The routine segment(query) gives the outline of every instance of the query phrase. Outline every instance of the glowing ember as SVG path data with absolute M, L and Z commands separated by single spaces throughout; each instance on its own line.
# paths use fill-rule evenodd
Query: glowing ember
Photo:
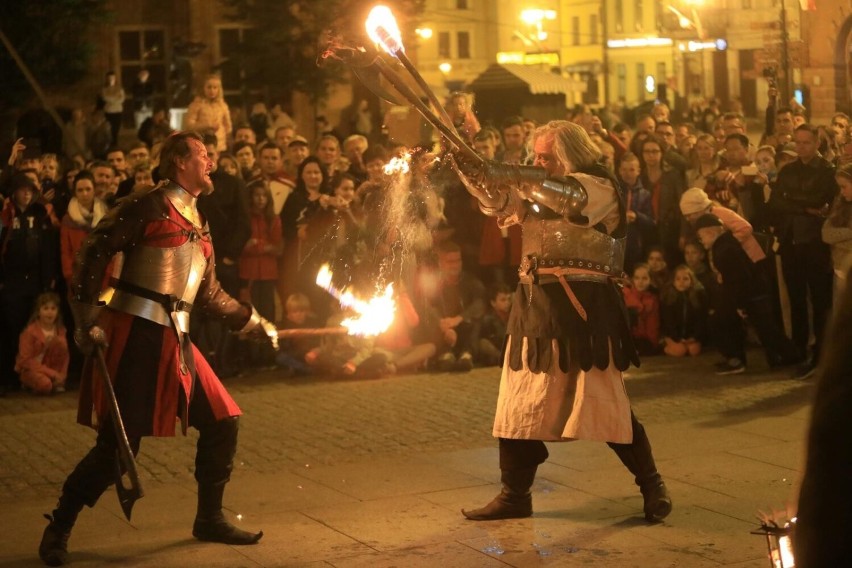
M 411 157 L 410 153 L 406 153 L 402 156 L 392 158 L 383 168 L 383 172 L 387 175 L 392 175 L 398 173 L 407 174 L 410 169 L 410 163 Z
M 324 264 L 320 268 L 316 278 L 316 284 L 324 289 L 337 299 L 342 307 L 351 309 L 358 313 L 358 317 L 344 319 L 340 324 L 347 329 L 350 335 L 369 336 L 377 335 L 388 329 L 394 320 L 395 312 L 395 303 L 393 299 L 393 285 L 388 285 L 382 293 L 366 300 L 355 297 L 351 292 L 345 289 L 339 291 L 332 283 L 332 273 L 328 265 Z
M 400 30 L 394 17 L 391 11 L 387 6 L 377 5 L 371 11 L 366 22 L 366 29 L 369 36 L 374 43 L 380 44 L 389 54 L 394 55 L 398 51 L 404 51 L 404 47 L 402 43 Z

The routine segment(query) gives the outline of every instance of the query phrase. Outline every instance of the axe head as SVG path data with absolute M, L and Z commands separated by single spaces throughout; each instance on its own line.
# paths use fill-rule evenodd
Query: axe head
M 132 478 L 130 487 L 124 486 L 122 471 L 120 455 L 117 455 L 116 464 L 116 476 L 115 485 L 120 506 L 127 520 L 130 521 L 133 506 L 137 500 L 144 496 L 142 488 L 137 479 L 134 484 Z

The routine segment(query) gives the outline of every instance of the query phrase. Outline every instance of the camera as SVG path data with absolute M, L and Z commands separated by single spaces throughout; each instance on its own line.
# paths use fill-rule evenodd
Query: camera
M 777 69 L 773 66 L 768 66 L 763 68 L 763 77 L 766 78 L 769 84 L 770 88 L 777 88 Z

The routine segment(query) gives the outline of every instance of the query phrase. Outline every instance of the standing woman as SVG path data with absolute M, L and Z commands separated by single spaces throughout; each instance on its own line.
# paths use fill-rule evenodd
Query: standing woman
M 681 217 L 679 207 L 680 197 L 684 190 L 684 181 L 681 174 L 663 162 L 663 145 L 655 135 L 651 135 L 640 144 L 641 179 L 643 187 L 650 191 L 652 207 L 657 225 L 661 247 L 663 248 L 666 261 L 669 266 L 676 266 L 683 263 L 683 256 L 679 244 L 681 232 Z
M 232 131 L 232 125 L 230 113 L 228 106 L 224 99 L 221 78 L 217 75 L 209 75 L 204 83 L 203 94 L 195 98 L 188 108 L 183 125 L 184 130 L 210 131 L 217 136 L 217 150 L 221 152 L 226 151 L 228 138 Z
M 704 133 L 698 136 L 692 154 L 691 166 L 687 173 L 687 187 L 698 187 L 702 189 L 706 189 L 707 182 L 713 176 L 720 166 L 719 158 L 715 148 L 716 140 L 712 135 Z
M 117 145 L 122 120 L 123 106 L 125 99 L 125 93 L 122 87 L 117 84 L 117 78 L 115 72 L 109 70 L 105 77 L 105 85 L 101 92 L 101 97 L 104 103 L 103 110 L 110 127 L 113 145 Z
M 320 289 L 313 284 L 316 274 L 302 274 L 303 263 L 312 252 L 305 242 L 307 235 L 307 225 L 313 215 L 319 210 L 328 206 L 331 200 L 326 172 L 317 157 L 309 156 L 298 167 L 296 186 L 284 205 L 280 214 L 282 231 L 284 239 L 284 250 L 279 278 L 279 296 L 283 301 L 293 292 L 301 292 L 310 296 L 314 311 L 325 309 L 325 302 L 322 296 L 310 295 Z

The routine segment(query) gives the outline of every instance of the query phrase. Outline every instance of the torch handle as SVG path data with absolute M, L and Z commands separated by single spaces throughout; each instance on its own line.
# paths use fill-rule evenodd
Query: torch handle
M 310 328 L 302 328 L 278 330 L 278 338 L 287 338 L 313 336 L 334 335 L 343 335 L 347 334 L 349 330 L 346 328 L 341 326 L 339 327 Z
M 432 104 L 438 111 L 443 122 L 454 132 L 458 133 L 456 128 L 443 105 L 438 100 L 435 94 L 422 77 L 404 51 L 400 50 L 394 54 L 410 74 L 424 93 L 425 93 Z
M 481 163 L 483 161 L 481 157 L 463 141 L 455 130 L 444 124 L 414 92 L 402 79 L 397 72 L 390 67 L 380 56 L 375 60 L 379 71 L 386 77 L 396 90 L 406 98 L 424 117 L 429 122 L 440 131 L 443 136 L 454 146 L 468 157 L 477 163 Z

